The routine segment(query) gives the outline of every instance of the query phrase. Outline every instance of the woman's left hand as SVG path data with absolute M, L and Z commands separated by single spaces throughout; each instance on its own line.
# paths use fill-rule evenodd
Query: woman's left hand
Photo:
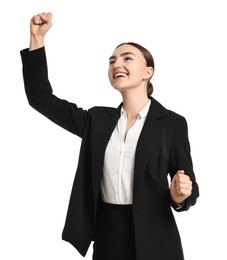
M 192 189 L 192 182 L 189 177 L 189 176 L 184 173 L 184 170 L 179 170 L 175 175 L 172 180 L 170 187 L 170 193 L 173 201 L 177 204 L 182 204 L 185 199 L 191 195 Z

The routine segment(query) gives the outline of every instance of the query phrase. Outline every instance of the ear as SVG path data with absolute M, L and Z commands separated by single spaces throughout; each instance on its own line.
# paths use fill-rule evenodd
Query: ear
M 154 72 L 154 71 L 153 67 L 146 67 L 146 70 L 144 75 L 144 79 L 149 79 L 153 76 Z

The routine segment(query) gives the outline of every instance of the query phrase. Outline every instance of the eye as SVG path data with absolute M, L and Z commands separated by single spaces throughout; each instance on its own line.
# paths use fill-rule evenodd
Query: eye
M 132 60 L 134 59 L 130 56 L 125 56 L 124 60 L 127 61 Z
M 115 61 L 116 60 L 111 59 L 110 61 L 109 59 L 109 65 L 113 65 Z

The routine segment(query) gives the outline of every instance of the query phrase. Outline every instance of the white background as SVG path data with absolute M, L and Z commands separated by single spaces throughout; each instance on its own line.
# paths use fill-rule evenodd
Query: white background
M 21 259 L 26 260 L 52 259 L 57 260 L 83 259 L 71 245 L 61 240 L 61 234 L 64 224 L 72 184 L 76 168 L 80 143 L 80 139 L 57 126 L 31 108 L 27 102 L 23 87 L 22 68 L 19 51 L 29 45 L 29 24 L 31 16 L 43 11 L 51 11 L 53 15 L 53 26 L 46 38 L 46 47 L 49 69 L 49 77 L 56 95 L 76 103 L 83 108 L 89 108 L 95 105 L 117 106 L 121 101 L 121 95 L 110 87 L 107 76 L 108 59 L 115 47 L 120 43 L 127 41 L 137 42 L 150 50 L 154 57 L 156 65 L 156 70 L 152 81 L 155 89 L 153 96 L 166 107 L 185 116 L 188 123 L 194 168 L 201 195 L 196 205 L 187 212 L 175 214 L 182 240 L 186 260 L 202 260 L 227 259 L 226 246 L 226 184 L 227 180 L 226 163 L 226 124 L 227 50 L 226 26 L 227 22 L 225 1 L 193 0 L 189 1 L 179 0 L 142 0 L 88 1 L 58 0 L 9 0 L 1 1 L 0 30 L 1 34 L 0 47 L 0 132 L 0 259 L 5 260 Z M 91 246 L 85 259 L 91 259 L 92 250 Z

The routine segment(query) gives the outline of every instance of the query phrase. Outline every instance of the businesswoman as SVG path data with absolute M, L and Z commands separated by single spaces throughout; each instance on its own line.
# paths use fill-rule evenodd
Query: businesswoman
M 48 78 L 48 74 L 44 43 L 45 35 L 51 27 L 52 13 L 43 13 L 32 17 L 30 25 L 30 48 L 21 51 L 25 89 L 29 104 L 38 111 L 60 126 L 82 138 L 79 161 L 72 190 L 62 238 L 70 243 L 79 251 L 81 255 L 85 256 L 91 242 L 94 241 L 93 260 L 184 260 L 180 236 L 171 208 L 177 211 L 185 211 L 195 204 L 199 194 L 198 186 L 196 182 L 190 152 L 186 120 L 180 115 L 165 108 L 151 96 L 153 89 L 150 80 L 154 72 L 154 62 L 150 52 L 140 45 L 132 42 L 120 44 L 113 52 L 109 59 L 109 67 L 108 74 L 111 85 L 121 93 L 123 101 L 117 108 L 103 107 L 94 107 L 88 110 L 81 109 L 75 104 L 59 98 L 54 95 Z M 171 175 L 171 184 L 168 183 L 168 175 Z

